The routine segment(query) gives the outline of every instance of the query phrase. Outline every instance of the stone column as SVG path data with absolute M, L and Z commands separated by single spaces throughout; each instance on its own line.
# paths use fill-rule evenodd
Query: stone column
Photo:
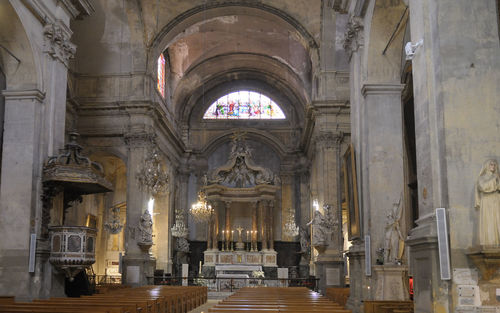
M 225 236 L 226 242 L 229 243 L 231 239 L 230 232 L 231 228 L 230 213 L 230 202 L 226 202 L 228 201 L 224 202 L 225 206 L 225 231 L 226 229 Z
M 338 204 L 338 193 L 340 158 L 340 146 L 342 139 L 342 134 L 325 130 L 329 116 L 322 115 L 317 118 L 323 124 L 323 130 L 319 131 L 315 138 L 315 145 L 316 157 L 312 165 L 316 167 L 316 183 L 320 209 L 325 217 L 330 215 L 329 232 L 326 242 L 326 246 L 315 247 L 319 253 L 317 261 L 315 262 L 316 270 L 316 274 L 320 279 L 320 288 L 324 293 L 325 287 L 344 286 L 344 267 L 342 253 L 343 248 L 342 244 L 341 221 L 341 209 Z M 330 212 L 325 211 L 326 204 L 330 206 Z M 314 225 L 312 231 L 313 237 L 315 230 Z
M 209 218 L 207 222 L 207 250 L 211 250 L 212 248 L 213 237 L 212 236 L 213 232 L 214 220 L 214 215 L 212 214 Z M 208 204 L 212 205 L 211 201 L 210 203 L 209 201 Z
M 154 272 L 154 261 L 148 251 L 144 251 L 138 244 L 141 240 L 141 234 L 139 228 L 141 216 L 146 209 L 150 196 L 139 184 L 137 177 L 140 170 L 145 163 L 149 147 L 152 143 L 153 134 L 144 132 L 127 133 L 124 138 L 128 148 L 127 163 L 127 211 L 125 241 L 125 255 L 123 259 L 123 267 L 122 278 L 124 283 L 136 286 L 153 283 L 147 279 L 153 276 Z
M 257 242 L 258 238 L 257 233 L 258 229 L 257 222 L 257 218 L 258 202 L 255 202 L 253 206 L 252 217 L 252 228 L 251 245 L 251 249 L 257 251 Z
M 285 173 L 282 172 L 281 176 L 281 181 L 282 185 L 281 190 L 282 197 L 281 202 L 282 202 L 281 213 L 282 218 L 281 225 L 282 241 L 292 241 L 296 238 L 292 238 L 286 235 L 283 230 L 285 225 L 286 219 L 289 213 L 289 209 L 290 210 L 295 213 L 295 203 L 294 199 L 295 197 L 294 192 L 294 188 L 293 183 L 294 185 L 293 173 L 289 172 Z
M 213 203 L 214 215 L 214 220 L 212 234 L 213 239 L 212 240 L 212 249 L 214 250 L 218 250 L 218 243 L 219 223 L 219 207 L 220 203 L 219 202 L 215 202 Z
M 41 151 L 40 122 L 39 117 L 42 117 L 44 94 L 38 90 L 26 90 L 10 91 L 6 90 L 2 92 L 5 97 L 5 116 L 2 165 L 0 191 L 0 264 L 0 268 L 8 268 L 8 271 L 2 271 L 0 283 L 1 290 L 7 291 L 21 298 L 30 298 L 32 294 L 30 285 L 43 279 L 44 271 L 48 270 L 50 276 L 52 269 L 51 265 L 47 262 L 49 250 L 47 228 L 50 221 L 49 207 L 43 213 L 39 200 L 42 193 L 41 184 L 36 182 L 40 179 L 44 155 Z M 28 273 L 30 233 L 36 233 L 38 244 L 37 265 L 35 275 Z M 58 287 L 64 288 L 64 278 Z M 38 296 L 33 289 L 33 296 Z M 37 215 L 41 217 L 37 222 Z M 45 296 L 50 295 L 48 290 Z M 50 289 L 51 285 L 45 286 Z
M 268 245 L 270 250 L 274 250 L 274 239 L 273 235 L 274 219 L 273 220 L 274 212 L 274 200 L 269 200 L 268 202 L 267 200 L 268 218 L 268 237 L 269 243 Z
M 399 84 L 365 84 L 361 90 L 364 97 L 364 110 L 361 116 L 363 125 L 362 134 L 364 144 L 358 154 L 364 171 L 362 176 L 360 205 L 364 222 L 362 226 L 363 233 L 371 235 L 371 251 L 365 251 L 365 254 L 370 253 L 372 262 L 369 266 L 373 266 L 377 258 L 376 250 L 385 247 L 386 227 L 388 221 L 387 216 L 392 212 L 394 203 L 403 202 L 402 196 L 404 183 L 403 158 L 403 138 L 401 93 L 404 87 Z M 381 281 L 388 280 L 382 276 L 390 271 L 377 271 L 377 275 L 373 275 L 371 289 L 365 296 L 372 299 L 376 298 L 377 286 L 381 286 Z M 403 276 L 398 281 L 403 282 Z M 387 264 L 383 266 L 391 266 Z
M 259 207 L 260 223 L 262 247 L 262 250 L 266 250 L 268 249 L 267 240 L 267 230 L 266 232 L 267 226 L 267 220 L 265 202 L 263 201 L 259 201 L 258 205 Z

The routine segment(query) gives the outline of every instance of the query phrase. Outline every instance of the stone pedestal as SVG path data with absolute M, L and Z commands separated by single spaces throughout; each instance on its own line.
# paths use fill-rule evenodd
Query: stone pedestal
M 263 266 L 266 267 L 277 267 L 277 252 L 273 250 L 269 250 L 265 251 L 262 251 L 262 258 Z
M 392 265 L 373 265 L 372 269 L 373 269 L 376 281 L 375 300 L 392 300 L 396 301 L 409 299 L 409 294 L 407 280 L 407 274 L 408 270 L 406 266 Z
M 155 258 L 149 256 L 145 257 L 139 256 L 129 256 L 125 255 L 123 258 L 123 262 L 124 266 L 122 275 L 123 283 L 128 285 L 135 286 L 152 285 L 153 283 L 154 272 L 156 267 L 156 262 Z
M 331 260 L 329 261 L 318 261 L 315 263 L 316 267 L 316 276 L 320 279 L 319 284 L 320 293 L 325 294 L 326 288 L 333 287 L 344 287 L 344 264 L 343 260 Z

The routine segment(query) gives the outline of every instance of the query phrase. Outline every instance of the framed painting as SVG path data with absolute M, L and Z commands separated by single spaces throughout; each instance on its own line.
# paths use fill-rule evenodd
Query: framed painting
M 345 199 L 347 205 L 348 231 L 348 239 L 351 240 L 361 237 L 360 222 L 360 212 L 358 202 L 357 177 L 356 172 L 356 163 L 354 149 L 350 143 L 343 157 L 343 184 Z
M 89 214 L 88 213 L 85 226 L 88 227 L 97 229 L 97 219 L 95 215 Z

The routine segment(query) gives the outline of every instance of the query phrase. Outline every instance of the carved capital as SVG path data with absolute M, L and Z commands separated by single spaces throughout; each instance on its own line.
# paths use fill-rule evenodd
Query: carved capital
M 44 42 L 44 52 L 45 52 L 54 58 L 59 60 L 67 66 L 69 58 L 73 58 L 76 51 L 76 45 L 75 45 L 69 41 L 70 34 L 67 33 L 63 28 L 56 24 L 50 23 L 44 26 L 43 33 L 45 39 Z
M 343 136 L 344 137 L 342 132 L 338 133 L 331 132 L 327 131 L 322 131 L 317 134 L 315 138 L 315 142 L 317 147 L 320 148 L 338 149 L 343 140 Z
M 124 134 L 124 140 L 129 149 L 132 148 L 148 147 L 154 145 L 155 145 L 155 137 L 156 137 L 154 133 L 144 132 L 131 132 Z
M 356 52 L 364 43 L 363 29 L 364 27 L 362 19 L 359 17 L 353 16 L 351 15 L 346 26 L 346 30 L 344 34 L 344 41 L 343 45 L 344 49 L 348 52 L 349 57 L 351 57 L 353 52 Z

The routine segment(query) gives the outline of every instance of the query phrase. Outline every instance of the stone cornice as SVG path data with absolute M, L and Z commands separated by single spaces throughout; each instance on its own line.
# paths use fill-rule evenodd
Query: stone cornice
M 5 90 L 1 91 L 1 93 L 6 99 L 7 100 L 37 100 L 38 102 L 42 102 L 45 98 L 45 93 L 37 89 L 33 89 L 29 90 Z
M 364 84 L 361 90 L 363 96 L 369 95 L 392 94 L 401 94 L 402 90 L 404 89 L 404 85 L 402 84 Z
M 87 0 L 61 0 L 60 3 L 62 3 L 74 19 L 82 18 L 84 16 L 88 16 L 95 12 L 95 10 L 92 4 Z

